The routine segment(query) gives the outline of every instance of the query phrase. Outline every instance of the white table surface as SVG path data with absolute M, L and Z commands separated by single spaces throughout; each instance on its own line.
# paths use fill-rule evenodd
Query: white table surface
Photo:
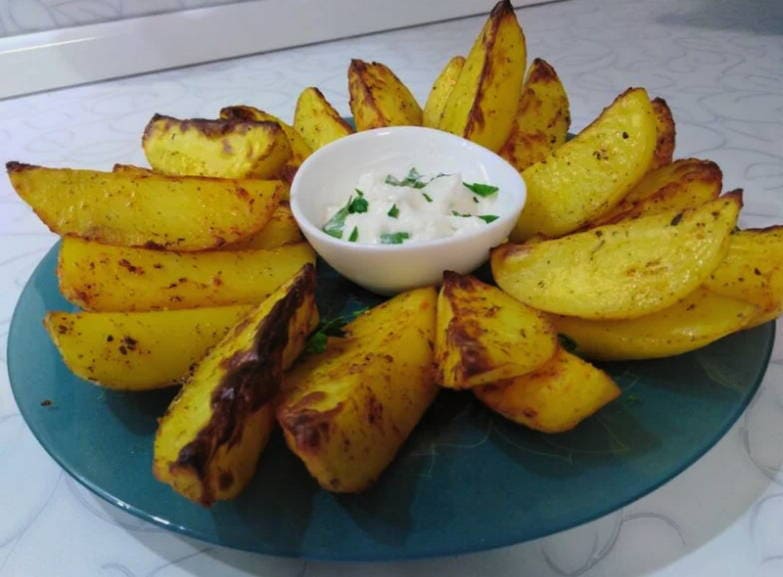
M 388 564 L 348 564 L 309 562 L 243 553 L 184 538 L 131 517 L 95 497 L 65 474 L 35 441 L 16 409 L 4 370 L 0 371 L 0 577 L 77 576 L 136 577 L 206 576 L 451 575 L 636 577 L 642 575 L 783 576 L 783 339 L 779 338 L 765 379 L 753 403 L 722 441 L 688 470 L 648 496 L 595 522 L 530 543 L 461 557 Z M 783 221 L 783 12 L 779 1 L 662 0 L 658 1 L 577 0 L 519 10 L 531 57 L 542 56 L 556 67 L 571 97 L 573 129 L 579 130 L 627 86 L 638 85 L 666 98 L 674 112 L 678 131 L 677 156 L 711 158 L 723 168 L 725 189 L 745 188 L 744 226 L 762 226 Z M 152 113 L 211 117 L 224 105 L 248 102 L 290 119 L 297 93 L 306 85 L 318 85 L 342 113 L 348 114 L 345 72 L 351 56 L 390 64 L 423 102 L 434 76 L 449 56 L 467 51 L 483 20 L 473 18 L 114 81 L 0 102 L 0 157 L 39 164 L 107 169 L 115 162 L 141 162 L 140 133 Z M 0 362 L 5 363 L 7 334 L 13 307 L 26 280 L 55 239 L 1 179 L 0 184 Z

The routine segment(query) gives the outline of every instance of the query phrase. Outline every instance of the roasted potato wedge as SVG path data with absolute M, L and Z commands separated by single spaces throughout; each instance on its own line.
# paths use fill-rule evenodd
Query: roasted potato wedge
M 618 205 L 589 224 L 589 228 L 647 214 L 652 214 L 669 210 L 683 210 L 697 207 L 716 198 L 720 194 L 722 187 L 722 170 L 712 161 L 689 158 L 679 160 L 648 173 Z
M 655 116 L 645 89 L 636 88 L 628 90 L 617 98 L 597 119 L 574 138 L 553 151 L 546 159 L 527 168 L 523 173 L 527 188 L 527 200 L 520 218 L 511 234 L 512 241 L 522 241 L 536 234 L 557 237 L 573 232 L 592 220 L 612 209 L 637 183 L 652 166 L 656 140 L 656 125 Z
M 523 81 L 526 63 L 526 51 L 525 38 L 509 0 L 502 0 L 496 4 L 467 57 L 461 72 L 448 98 L 438 127 L 473 141 L 495 151 L 499 150 L 509 137 L 516 112 Z
M 436 294 L 434 288 L 423 288 L 403 293 L 370 310 L 345 327 L 346 338 L 330 338 L 325 352 L 305 359 L 287 375 L 285 389 L 276 412 L 288 445 L 324 489 L 336 492 L 360 492 L 376 480 L 395 455 L 437 393 L 432 367 L 435 326 Z
M 11 182 L 20 197 L 30 205 L 39 217 L 53 232 L 65 236 L 73 236 L 121 246 L 142 246 L 183 251 L 212 249 L 248 238 L 264 227 L 279 204 L 280 191 L 283 185 L 278 181 L 248 180 L 230 180 L 129 173 L 47 168 L 11 162 L 6 165 Z
M 558 331 L 566 335 L 576 343 L 578 355 L 599 360 L 627 360 L 669 357 L 701 348 L 727 335 L 742 329 L 759 313 L 759 307 L 746 302 L 715 294 L 703 288 L 699 288 L 684 299 L 667 308 L 642 317 L 624 320 L 590 320 L 559 316 L 552 319 Z
M 279 391 L 284 372 L 302 351 L 307 337 L 319 321 L 315 300 L 315 277 L 313 265 L 306 265 L 292 278 L 256 307 L 219 342 L 198 364 L 160 421 L 154 444 L 153 473 L 158 479 L 189 499 L 209 507 L 215 501 L 233 498 L 244 488 L 255 471 L 260 454 L 267 442 L 274 423 L 274 413 L 271 401 Z
M 597 228 L 558 239 L 539 242 L 531 246 L 507 244 L 492 250 L 491 260 L 494 279 L 501 288 L 519 301 L 544 311 L 583 318 L 604 319 L 636 318 L 665 309 L 695 290 L 714 271 L 728 250 L 731 232 L 735 226 L 741 203 L 740 194 L 729 194 L 693 210 L 656 214 Z
M 433 84 L 422 112 L 422 122 L 423 126 L 433 128 L 438 128 L 447 101 L 463 68 L 465 61 L 463 56 L 458 55 L 450 59 L 438 76 Z
M 435 350 L 438 383 L 449 388 L 470 388 L 518 376 L 535 370 L 552 357 L 557 347 L 557 338 L 551 324 L 543 314 L 515 300 L 497 288 L 486 284 L 473 277 L 446 271 L 438 298 Z
M 155 172 L 173 175 L 190 175 L 225 178 L 272 178 L 277 176 L 291 156 L 291 147 L 285 133 L 277 123 L 234 120 L 179 119 L 156 114 L 145 127 L 142 143 L 147 160 Z
M 335 140 L 353 133 L 353 129 L 332 106 L 318 89 L 314 87 L 308 87 L 303 90 L 297 101 L 294 119 L 294 127 L 313 151 Z
M 564 88 L 553 67 L 542 59 L 536 58 L 531 65 L 525 82 L 512 128 L 507 140 L 498 153 L 521 172 L 528 167 L 543 160 L 557 148 L 565 143 L 570 123 L 569 101 Z
M 488 407 L 510 420 L 536 430 L 548 433 L 556 433 L 568 431 L 609 403 L 621 394 L 621 390 L 606 373 L 560 348 L 550 361 L 534 372 L 502 382 L 472 389 L 477 398 Z
M 675 147 L 676 135 L 675 125 L 672 113 L 668 105 L 664 99 L 658 97 L 653 99 L 651 103 L 656 119 L 657 138 L 652 168 L 656 169 L 672 163 L 673 155 Z
M 421 126 L 422 122 L 422 110 L 411 92 L 402 82 L 386 65 L 376 62 L 367 62 L 357 59 L 352 59 L 348 71 L 348 82 L 350 99 L 349 103 L 358 131 L 388 126 L 407 125 Z
M 250 238 L 225 248 L 228 250 L 271 249 L 290 244 L 303 242 L 304 239 L 288 204 L 282 202 L 272 215 L 268 223 L 259 231 Z
M 51 312 L 46 315 L 44 324 L 68 368 L 79 377 L 113 389 L 144 390 L 160 388 L 174 384 L 186 377 L 193 364 L 199 360 L 245 315 L 251 310 L 253 306 L 230 306 L 168 311 L 141 312 L 135 313 Z
M 64 238 L 60 250 L 58 268 L 60 291 L 66 299 L 86 310 L 109 312 L 178 309 L 241 304 L 257 304 L 279 287 L 305 264 L 314 262 L 315 258 L 312 248 L 305 242 L 267 250 L 218 251 L 195 253 L 183 253 L 111 246 L 74 238 Z
M 783 312 L 783 226 L 776 226 L 764 229 L 754 229 L 738 231 L 731 236 L 728 252 L 719 265 L 705 281 L 704 287 L 716 294 L 752 303 L 760 308 L 759 314 L 748 323 L 748 327 L 755 326 L 776 318 Z

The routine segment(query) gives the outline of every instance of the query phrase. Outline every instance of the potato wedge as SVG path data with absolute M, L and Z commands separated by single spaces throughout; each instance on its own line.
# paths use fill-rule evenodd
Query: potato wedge
M 272 178 L 277 176 L 291 156 L 291 147 L 282 129 L 277 123 L 233 120 L 179 119 L 156 114 L 147 125 L 144 132 L 142 143 L 146 157 L 154 171 L 172 175 L 189 175 L 226 178 Z
M 510 380 L 472 389 L 477 398 L 488 407 L 510 420 L 536 430 L 548 433 L 556 433 L 568 431 L 615 399 L 621 394 L 621 390 L 607 374 L 579 358 L 559 348 L 553 358 L 537 371 Z
M 722 188 L 722 170 L 712 161 L 689 158 L 679 160 L 648 173 L 626 197 L 612 209 L 589 224 L 589 228 L 640 216 L 670 210 L 683 210 L 697 207 L 718 197 Z
M 535 370 L 552 357 L 557 347 L 557 338 L 551 324 L 543 314 L 515 300 L 497 288 L 483 283 L 475 278 L 446 271 L 438 298 L 435 354 L 438 384 L 450 388 L 470 388 L 518 376 Z
M 358 131 L 389 126 L 408 125 L 420 126 L 422 122 L 422 110 L 411 92 L 393 72 L 386 65 L 376 62 L 367 62 L 357 59 L 352 59 L 348 69 L 349 103 Z
M 438 128 L 456 134 L 496 151 L 506 142 L 511 130 L 521 91 L 526 63 L 526 53 L 525 38 L 509 0 L 501 0 L 496 4 L 467 57 L 461 72 L 448 98 Z
M 553 318 L 557 330 L 572 339 L 577 345 L 577 354 L 598 360 L 630 360 L 669 357 L 701 348 L 727 335 L 742 329 L 759 313 L 759 307 L 736 299 L 715 294 L 703 288 L 699 288 L 682 300 L 667 308 L 642 317 L 624 320 L 589 320 L 560 316 Z
M 276 412 L 288 445 L 324 489 L 336 492 L 360 492 L 374 482 L 390 462 L 438 392 L 432 368 L 435 325 L 436 293 L 433 288 L 423 288 L 403 293 L 370 310 L 345 327 L 346 338 L 330 339 L 325 352 L 305 359 L 287 375 L 285 389 Z
M 557 237 L 573 232 L 614 207 L 649 170 L 653 163 L 656 138 L 655 116 L 645 89 L 634 88 L 628 90 L 617 98 L 597 119 L 574 138 L 552 152 L 546 159 L 527 168 L 523 173 L 527 188 L 527 200 L 520 218 L 511 234 L 512 241 L 521 241 L 539 233 L 549 237 Z
M 729 248 L 725 257 L 704 283 L 704 287 L 716 294 L 752 303 L 760 308 L 758 315 L 748 323 L 748 327 L 755 326 L 776 318 L 783 312 L 783 226 L 776 226 L 763 229 L 753 229 L 738 231 L 731 236 Z
M 121 246 L 142 246 L 183 251 L 195 251 L 215 248 L 250 237 L 266 225 L 278 205 L 282 184 L 278 181 L 244 180 L 230 180 L 138 174 L 123 172 L 110 173 L 87 170 L 55 169 L 10 162 L 6 165 L 11 182 L 20 197 L 28 203 L 51 231 L 64 236 L 73 236 Z
M 423 126 L 433 128 L 438 128 L 447 101 L 463 68 L 465 61 L 463 56 L 458 55 L 450 59 L 438 76 L 433 84 L 422 112 L 422 122 Z
M 160 388 L 175 384 L 185 378 L 194 364 L 254 307 L 251 306 L 229 306 L 167 311 L 141 312 L 135 313 L 51 312 L 46 315 L 44 324 L 68 368 L 79 377 L 113 389 L 144 390 Z
M 314 87 L 308 87 L 303 90 L 297 101 L 294 119 L 294 127 L 310 147 L 314 151 L 328 143 L 353 133 L 353 129 L 332 106 L 318 89 Z
M 672 113 L 668 105 L 664 99 L 657 97 L 652 100 L 651 103 L 656 119 L 657 138 L 652 168 L 656 169 L 672 163 L 673 155 L 675 147 L 676 133 L 675 125 Z
M 635 318 L 661 310 L 672 305 L 697 288 L 715 269 L 726 254 L 741 204 L 740 194 L 729 194 L 693 210 L 657 214 L 573 234 L 560 239 L 538 242 L 531 246 L 507 244 L 493 250 L 491 257 L 492 271 L 496 282 L 504 291 L 525 304 L 544 311 L 583 318 L 606 319 Z
M 522 92 L 512 128 L 507 140 L 498 153 L 520 171 L 543 160 L 557 148 L 565 143 L 570 123 L 569 101 L 564 88 L 553 67 L 542 59 L 536 58 L 531 64 Z
M 279 391 L 284 372 L 302 351 L 307 337 L 319 321 L 315 300 L 315 274 L 313 265 L 307 265 L 253 310 L 221 340 L 197 366 L 160 421 L 154 444 L 153 474 L 189 499 L 208 507 L 217 500 L 230 499 L 242 491 L 254 473 L 261 452 L 266 444 L 274 424 L 274 412 L 271 401 Z
M 220 118 L 228 120 L 254 121 L 261 122 L 274 122 L 283 130 L 291 148 L 291 156 L 281 171 L 280 178 L 290 183 L 298 168 L 302 163 L 313 151 L 299 133 L 293 126 L 286 123 L 277 117 L 255 107 L 243 105 L 224 107 L 220 112 Z
M 225 248 L 228 250 L 271 249 L 290 244 L 303 242 L 304 239 L 288 204 L 282 202 L 272 215 L 268 223 L 259 231 L 249 238 Z
M 58 268 L 60 291 L 66 299 L 86 310 L 107 312 L 179 309 L 240 304 L 257 304 L 279 287 L 304 265 L 315 261 L 313 250 L 307 243 L 299 243 L 268 250 L 216 251 L 196 253 L 184 253 L 109 246 L 74 238 L 64 238 L 60 250 Z

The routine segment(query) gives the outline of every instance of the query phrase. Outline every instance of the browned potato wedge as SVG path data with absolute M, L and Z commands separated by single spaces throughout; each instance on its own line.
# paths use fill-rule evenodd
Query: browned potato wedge
M 511 234 L 512 241 L 520 241 L 536 234 L 542 234 L 549 237 L 558 237 L 574 231 L 613 208 L 649 170 L 653 162 L 656 138 L 655 116 L 645 89 L 630 89 L 618 97 L 597 119 L 574 138 L 553 151 L 546 159 L 527 168 L 523 173 L 527 188 L 527 200 L 519 220 Z
M 386 65 L 376 62 L 369 63 L 358 59 L 352 59 L 348 71 L 348 80 L 350 99 L 350 107 L 358 131 L 388 126 L 409 125 L 421 126 L 422 122 L 422 110 L 410 91 L 402 82 Z
M 268 249 L 305 241 L 287 203 L 281 203 L 272 215 L 268 223 L 259 231 L 247 240 L 232 245 L 225 248 L 229 250 Z
M 219 342 L 197 366 L 160 421 L 154 444 L 153 473 L 159 480 L 172 486 L 179 494 L 208 507 L 216 501 L 233 498 L 243 490 L 255 471 L 259 457 L 269 438 L 274 422 L 274 413 L 271 401 L 279 391 L 284 372 L 302 351 L 306 338 L 319 321 L 315 300 L 315 278 L 313 265 L 306 265 L 302 270 L 254 309 Z
M 454 87 L 449 95 L 439 124 L 439 128 L 466 138 L 495 151 L 499 150 L 506 141 L 511 130 L 519 99 L 526 65 L 526 53 L 525 38 L 509 0 L 502 0 L 496 4 L 471 50 Z
M 648 214 L 670 210 L 683 210 L 697 207 L 718 197 L 722 188 L 722 173 L 718 165 L 711 161 L 690 158 L 678 160 L 648 173 L 620 203 L 587 226 L 592 227 Z
M 201 359 L 239 320 L 251 310 L 252 306 L 229 306 L 167 311 L 141 312 L 135 313 L 51 312 L 46 315 L 44 322 L 46 328 L 70 370 L 79 377 L 113 389 L 146 390 L 159 388 L 175 384 L 186 376 L 194 363 Z
M 542 59 L 536 58 L 531 65 L 523 88 L 516 115 L 510 134 L 506 142 L 498 153 L 520 171 L 544 159 L 554 150 L 565 143 L 570 123 L 569 101 L 564 88 L 553 67 Z
M 513 379 L 474 389 L 475 394 L 486 406 L 513 421 L 533 429 L 548 433 L 564 432 L 574 428 L 583 420 L 596 412 L 621 394 L 621 390 L 606 373 L 562 349 L 558 349 L 553 358 L 538 370 Z
M 531 246 L 507 244 L 493 250 L 491 260 L 494 279 L 501 288 L 515 298 L 535 308 L 554 313 L 585 318 L 606 319 L 636 318 L 665 309 L 695 290 L 715 269 L 726 254 L 741 204 L 740 194 L 729 194 L 693 210 L 656 214 L 597 228 L 558 239 L 539 242 Z
M 675 125 L 672 113 L 665 100 L 660 97 L 653 99 L 651 103 L 656 117 L 657 137 L 653 164 L 651 168 L 656 169 L 666 165 L 672 163 L 673 155 L 675 147 L 676 133 Z
M 306 358 L 286 376 L 286 389 L 276 412 L 288 445 L 296 453 L 322 487 L 333 492 L 360 492 L 374 482 L 390 462 L 438 392 L 432 369 L 435 326 L 436 294 L 434 288 L 422 288 L 401 294 L 367 312 L 345 327 L 346 339 L 329 339 L 325 353 Z
M 152 169 L 129 164 L 115 163 L 112 168 L 112 172 L 118 173 L 126 173 L 142 175 L 146 175 L 155 174 L 155 173 Z
M 555 317 L 553 321 L 558 331 L 570 337 L 577 345 L 579 354 L 596 360 L 625 360 L 659 358 L 677 355 L 703 347 L 727 335 L 744 328 L 760 309 L 753 304 L 712 293 L 704 288 L 699 288 L 682 300 L 667 308 L 642 317 L 624 320 L 588 320 L 570 317 Z
M 447 101 L 463 68 L 465 61 L 465 57 L 457 55 L 450 59 L 438 76 L 433 84 L 422 112 L 422 122 L 423 126 L 433 128 L 438 128 Z
M 353 133 L 354 131 L 351 127 L 332 106 L 318 89 L 314 87 L 308 87 L 303 90 L 297 101 L 294 119 L 294 127 L 313 151 L 335 140 Z
M 497 288 L 481 282 L 475 278 L 446 271 L 438 298 L 435 352 L 438 383 L 448 388 L 470 388 L 518 376 L 535 370 L 551 358 L 557 347 L 556 335 L 550 323 L 543 314 L 515 300 Z
M 217 120 L 195 119 L 182 120 L 156 114 L 147 125 L 142 142 L 146 157 L 151 167 L 157 172 L 174 175 L 190 175 L 227 178 L 272 178 L 277 176 L 291 156 L 291 147 L 285 134 L 277 123 L 236 120 Z
M 737 231 L 731 237 L 729 248 L 725 257 L 704 283 L 706 288 L 717 294 L 749 302 L 761 308 L 759 314 L 748 323 L 748 327 L 758 325 L 778 317 L 783 311 L 783 225 L 768 228 Z
M 215 248 L 250 237 L 267 223 L 278 204 L 282 183 L 277 181 L 208 179 L 204 178 L 138 174 L 123 172 L 112 173 L 87 170 L 55 169 L 10 162 L 6 165 L 11 182 L 19 196 L 29 204 L 45 224 L 55 233 L 124 246 L 142 246 L 184 251 L 194 251 Z
M 217 251 L 194 253 L 181 253 L 104 245 L 75 238 L 64 238 L 60 250 L 58 268 L 60 291 L 66 299 L 86 310 L 109 312 L 179 309 L 240 304 L 257 304 L 279 287 L 305 264 L 314 262 L 315 257 L 311 247 L 306 243 L 293 244 L 268 250 Z

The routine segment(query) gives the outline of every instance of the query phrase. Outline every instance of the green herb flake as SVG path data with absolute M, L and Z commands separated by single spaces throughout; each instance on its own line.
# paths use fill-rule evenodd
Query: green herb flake
M 453 216 L 462 217 L 471 217 L 474 215 L 467 213 L 460 213 L 454 210 L 452 210 L 451 213 Z
M 329 320 L 321 320 L 315 331 L 312 333 L 307 342 L 304 349 L 306 353 L 320 353 L 325 351 L 329 336 L 338 337 L 346 336 L 343 330 L 344 326 L 355 319 L 368 309 L 365 307 L 347 314 L 338 316 Z
M 478 204 L 480 202 L 478 198 L 479 197 L 473 196 L 472 198 L 474 202 L 474 203 Z
M 482 197 L 486 197 L 490 196 L 498 191 L 498 187 L 490 185 L 479 183 L 469 183 L 463 182 L 463 185 L 477 195 Z
M 422 194 L 427 201 L 428 202 L 433 202 L 433 200 L 431 196 L 430 196 L 426 193 L 422 193 Z
M 499 218 L 499 216 L 495 215 L 480 215 L 477 217 L 483 220 L 487 223 L 491 223 Z
M 355 192 L 357 193 L 359 197 L 363 197 L 364 195 L 363 191 L 357 188 L 355 188 Z
M 338 239 L 342 239 L 345 220 L 349 213 L 349 208 L 351 200 L 349 198 L 349 204 L 339 209 L 325 224 L 322 229 L 325 233 Z
M 402 244 L 406 240 L 410 238 L 410 234 L 407 232 L 396 232 L 394 233 L 384 233 L 380 235 L 381 244 Z
M 350 214 L 365 213 L 368 211 L 369 203 L 364 197 L 358 197 L 348 202 L 348 211 Z
M 399 214 L 399 210 L 395 203 L 393 205 L 387 213 L 388 216 L 392 218 L 398 218 Z
M 356 242 L 358 239 L 359 234 L 358 233 L 358 229 L 355 225 L 349 237 L 349 242 Z
M 425 188 L 426 183 L 422 182 L 423 175 L 418 172 L 414 166 L 409 171 L 405 178 L 401 180 L 390 174 L 386 176 L 384 183 L 394 186 L 398 186 L 411 187 L 417 189 Z

